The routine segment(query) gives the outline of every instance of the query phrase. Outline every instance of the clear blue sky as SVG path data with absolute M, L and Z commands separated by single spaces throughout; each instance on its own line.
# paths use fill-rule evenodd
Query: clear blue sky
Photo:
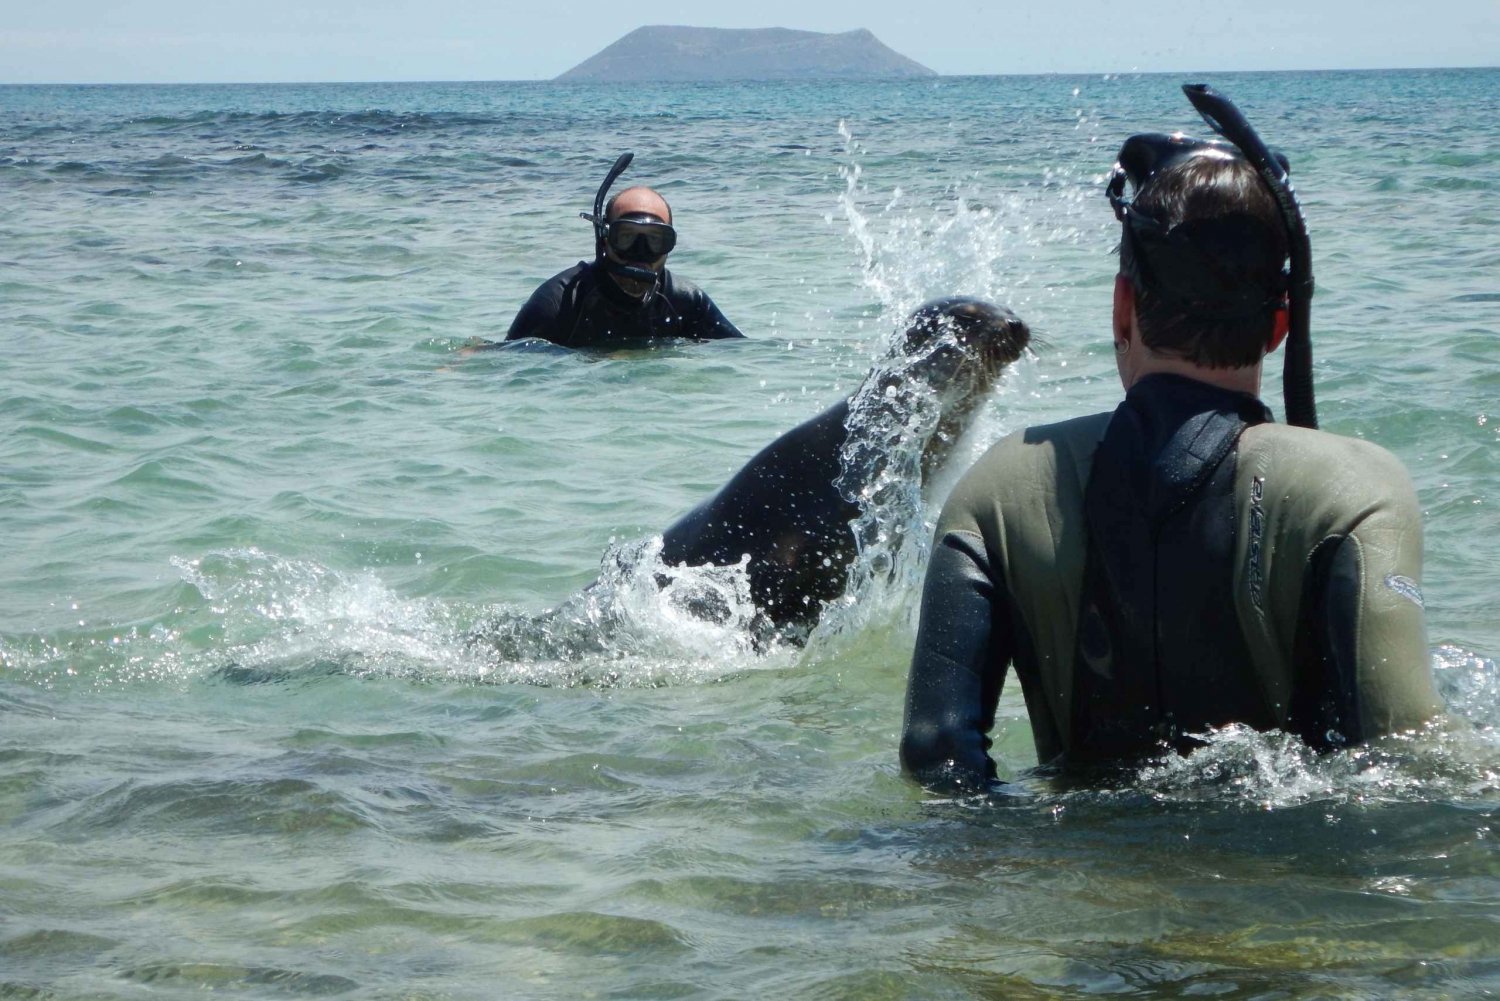
M 273 0 L 226 4 L 205 0 L 17 0 L 0 13 L 0 82 L 203 82 L 487 80 L 545 79 L 559 74 L 643 23 L 721 27 L 786 27 L 826 32 L 868 28 L 889 46 L 943 74 L 967 74 L 1475 66 L 1500 64 L 1500 0 L 1260 0 L 1232 4 L 1207 0 L 1006 0 L 869 0 L 864 4 L 815 5 L 791 0 L 656 0 L 648 4 L 575 0 L 486 3 L 480 0 Z

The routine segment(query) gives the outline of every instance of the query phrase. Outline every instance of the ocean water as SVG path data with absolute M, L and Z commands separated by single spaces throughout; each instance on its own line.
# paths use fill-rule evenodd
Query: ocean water
M 1453 729 L 1321 757 L 1282 737 L 1227 730 L 1192 757 L 1156 763 L 1103 788 L 1070 787 L 1037 772 L 1019 692 L 1004 694 L 993 752 L 1016 794 L 989 804 L 935 800 L 900 777 L 895 754 L 926 526 L 960 468 L 1004 432 L 1117 403 L 1108 325 L 1115 225 L 1100 188 L 1121 139 L 1136 130 L 1200 130 L 1173 77 L 1128 75 L 618 88 L 535 84 L 0 88 L 0 998 L 288 997 L 431 998 L 1469 998 L 1500 993 L 1500 669 L 1500 498 L 1500 129 L 1493 114 L 1500 70 L 1428 72 L 1208 75 L 1290 159 L 1314 240 L 1316 379 L 1324 428 L 1380 442 L 1406 462 L 1425 508 L 1427 625 Z M 1036 351 L 1012 368 L 930 492 L 895 489 L 873 522 L 898 528 L 863 554 L 848 594 L 805 649 L 755 645 L 739 627 L 694 621 L 618 566 L 778 434 L 854 390 L 914 304 L 957 291 L 1011 305 L 1033 325 Z M 705 287 L 749 339 L 602 354 L 539 348 L 463 354 L 474 338 L 499 338 L 534 285 L 590 251 L 585 210 L 605 169 L 627 147 L 637 154 L 626 180 L 654 184 L 673 202 L 682 239 L 672 267 Z M 469 638 L 499 622 L 516 642 L 504 650 Z

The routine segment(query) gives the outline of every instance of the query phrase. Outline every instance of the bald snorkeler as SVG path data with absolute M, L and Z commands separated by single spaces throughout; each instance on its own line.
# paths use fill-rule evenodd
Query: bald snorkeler
M 703 290 L 670 272 L 665 261 L 678 242 L 671 209 L 661 194 L 644 185 L 627 188 L 605 202 L 608 190 L 634 157 L 627 152 L 618 159 L 598 191 L 593 213 L 582 214 L 595 228 L 595 257 L 557 274 L 537 288 L 511 323 L 506 342 L 536 337 L 562 346 L 596 348 L 666 338 L 705 340 L 744 337 Z
M 1312 285 L 1310 247 L 1284 159 L 1267 148 L 1232 104 L 1204 85 L 1189 85 L 1186 95 L 1223 142 L 1160 134 L 1132 135 L 1121 149 L 1106 192 L 1122 227 L 1111 333 L 1125 400 L 1113 411 L 1023 430 L 994 445 L 955 487 L 938 521 L 909 676 L 900 757 L 908 775 L 943 792 L 982 792 L 998 783 L 989 738 L 1002 688 L 1012 670 L 1021 687 L 1039 762 L 1045 765 L 1124 763 L 1201 747 L 1209 731 L 1232 724 L 1293 733 L 1315 750 L 1348 746 L 1421 727 L 1443 712 L 1430 667 L 1421 587 L 1422 529 L 1417 496 L 1400 461 L 1376 444 L 1317 431 L 1307 322 Z M 1277 424 L 1259 396 L 1263 361 L 1287 339 L 1284 385 L 1289 424 Z

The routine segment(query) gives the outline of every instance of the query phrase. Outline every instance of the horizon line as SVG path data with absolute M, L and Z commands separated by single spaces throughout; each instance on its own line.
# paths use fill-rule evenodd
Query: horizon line
M 1265 69 L 1207 70 L 1197 69 L 1062 70 L 1021 73 L 945 73 L 934 71 L 932 76 L 814 77 L 756 77 L 713 79 L 667 79 L 652 81 L 628 81 L 632 85 L 642 83 L 677 84 L 880 82 L 930 82 L 936 79 L 975 79 L 1004 78 L 1124 76 L 1273 74 L 1288 73 L 1364 73 L 1497 70 L 1500 64 L 1485 65 L 1390 66 L 1376 67 L 1316 67 Z M 554 76 L 526 78 L 458 79 L 417 78 L 407 79 L 287 80 L 196 80 L 0 81 L 0 87 L 97 87 L 120 86 L 160 87 L 187 86 L 329 86 L 399 84 L 559 84 L 567 86 L 597 87 L 622 85 L 627 81 L 565 80 Z

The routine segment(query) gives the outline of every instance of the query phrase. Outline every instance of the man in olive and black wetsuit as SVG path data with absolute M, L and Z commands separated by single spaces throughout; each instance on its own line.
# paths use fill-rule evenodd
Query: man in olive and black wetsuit
M 664 265 L 677 240 L 670 208 L 661 195 L 647 187 L 630 187 L 611 198 L 601 213 L 588 217 L 596 226 L 596 256 L 593 262 L 582 262 L 548 280 L 534 292 L 512 322 L 506 340 L 536 337 L 569 347 L 598 347 L 655 338 L 722 339 L 744 336 L 700 288 L 672 274 Z M 613 171 L 600 192 L 601 197 L 619 171 Z
M 1202 745 L 1196 735 L 1230 723 L 1290 731 L 1320 750 L 1418 727 L 1439 713 L 1423 620 L 1419 506 L 1401 463 L 1378 445 L 1316 431 L 1309 380 L 1302 427 L 1276 424 L 1259 397 L 1262 360 L 1287 335 L 1289 293 L 1294 317 L 1312 290 L 1304 228 L 1284 170 L 1264 169 L 1233 145 L 1154 135 L 1133 137 L 1122 150 L 1109 193 L 1123 225 L 1112 332 L 1125 401 L 1114 411 L 1020 431 L 993 446 L 955 488 L 939 519 L 908 687 L 900 757 L 907 772 L 931 788 L 978 792 L 996 781 L 988 735 L 1008 668 L 1015 667 L 1041 763 L 1113 763 Z

